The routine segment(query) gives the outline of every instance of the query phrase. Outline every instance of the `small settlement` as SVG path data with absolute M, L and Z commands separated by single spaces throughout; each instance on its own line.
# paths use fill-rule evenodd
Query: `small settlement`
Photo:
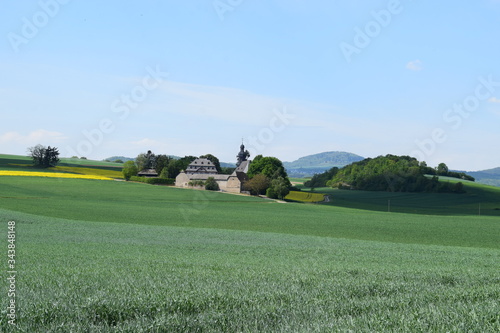
M 247 173 L 251 162 L 248 158 L 251 157 L 247 149 L 246 151 L 243 143 L 240 147 L 240 151 L 237 156 L 237 167 L 234 172 L 230 175 L 219 174 L 214 164 L 209 160 L 205 158 L 197 158 L 190 163 L 186 170 L 181 172 L 176 178 L 175 186 L 180 187 L 193 187 L 193 184 L 197 181 L 205 181 L 212 176 L 219 186 L 220 190 L 222 191 L 234 193 L 241 193 L 243 190 L 243 185 L 248 179 Z

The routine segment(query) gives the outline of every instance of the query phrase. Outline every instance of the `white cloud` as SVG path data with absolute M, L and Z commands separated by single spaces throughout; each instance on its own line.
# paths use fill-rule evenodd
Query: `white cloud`
M 252 125 L 262 125 L 274 108 L 280 108 L 284 106 L 286 102 L 280 99 L 256 94 L 251 92 L 238 89 L 190 84 L 169 81 L 163 84 L 162 88 L 166 93 L 164 96 L 164 106 L 161 112 L 177 113 L 187 116 L 195 116 L 199 120 L 209 119 L 211 121 L 223 121 L 241 124 Z
M 35 145 L 37 144 L 50 145 L 61 142 L 66 138 L 62 133 L 58 132 L 53 132 L 42 129 L 38 129 L 26 135 L 21 134 L 15 131 L 7 132 L 1 135 L 0 136 L 0 143 L 5 144 L 14 144 Z
M 493 103 L 500 103 L 500 99 L 496 98 L 497 97 L 493 97 L 489 99 L 488 102 Z
M 407 63 L 406 68 L 413 71 L 419 71 L 423 69 L 421 61 L 417 59 L 418 60 L 411 61 Z

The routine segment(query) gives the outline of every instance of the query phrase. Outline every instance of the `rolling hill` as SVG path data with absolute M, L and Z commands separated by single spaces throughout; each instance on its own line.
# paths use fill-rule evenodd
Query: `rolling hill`
M 471 172 L 466 172 L 470 175 L 473 176 L 476 180 L 476 182 L 488 185 L 499 186 L 500 186 L 500 167 L 495 168 L 486 170 Z
M 0 219 L 3 223 L 5 248 L 9 243 L 11 268 L 23 273 L 3 280 L 0 287 L 6 291 L 14 285 L 19 292 L 14 296 L 0 297 L 0 307 L 16 306 L 16 330 L 26 332 L 234 332 L 238 331 L 261 332 L 372 331 L 444 331 L 499 332 L 498 299 L 499 291 L 498 266 L 500 251 L 498 215 L 500 189 L 472 183 L 465 184 L 476 188 L 464 194 L 416 194 L 330 190 L 331 201 L 324 204 L 279 203 L 261 198 L 122 181 L 5 175 L 0 177 Z M 27 157 L 0 155 L 0 171 L 26 171 L 32 168 Z M 67 159 L 74 171 L 91 168 L 78 159 Z M 7 320 L 0 320 L 0 332 L 14 331 Z M 108 171 L 113 163 L 102 162 L 99 171 Z M 411 215 L 403 211 L 405 205 L 411 208 Z M 382 211 L 390 199 L 390 210 Z M 480 202 L 481 216 L 475 211 Z
M 302 157 L 292 162 L 283 162 L 283 163 L 290 177 L 308 177 L 317 173 L 321 173 L 334 167 L 341 167 L 364 159 L 364 157 L 352 153 L 346 152 L 333 151 L 331 152 L 325 152 Z

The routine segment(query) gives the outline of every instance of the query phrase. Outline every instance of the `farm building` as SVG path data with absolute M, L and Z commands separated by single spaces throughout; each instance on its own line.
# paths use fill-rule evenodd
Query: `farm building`
M 137 176 L 144 177 L 158 177 L 158 174 L 155 169 L 155 156 L 150 149 L 147 153 L 145 156 L 146 161 L 145 164 L 145 169 L 140 171 Z
M 192 187 L 193 182 L 198 181 L 206 181 L 209 177 L 213 177 L 219 186 L 220 190 L 233 193 L 241 193 L 243 190 L 243 185 L 248 179 L 247 173 L 251 161 L 247 160 L 249 156 L 248 151 L 244 151 L 244 147 L 243 143 L 240 147 L 241 151 L 238 155 L 238 160 L 237 167 L 231 175 L 218 174 L 216 167 L 210 160 L 203 158 L 197 158 L 190 163 L 186 170 L 181 172 L 176 178 L 175 185 L 179 187 Z
M 158 174 L 155 169 L 144 169 L 138 173 L 138 176 L 143 177 L 158 177 Z

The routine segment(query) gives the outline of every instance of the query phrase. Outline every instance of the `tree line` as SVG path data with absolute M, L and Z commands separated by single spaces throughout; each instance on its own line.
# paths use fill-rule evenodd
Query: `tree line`
M 333 168 L 321 174 L 317 174 L 310 180 L 304 183 L 306 187 L 323 187 L 327 186 L 342 189 L 349 189 L 373 191 L 412 192 L 443 192 L 464 193 L 462 182 L 455 183 L 443 182 L 439 182 L 438 176 L 446 176 L 465 180 L 474 181 L 473 177 L 462 172 L 454 172 L 449 170 L 445 163 L 441 163 L 435 168 L 430 167 L 424 162 L 420 162 L 413 157 L 407 156 L 386 155 L 373 158 L 368 158 L 358 162 L 353 163 L 342 168 Z

